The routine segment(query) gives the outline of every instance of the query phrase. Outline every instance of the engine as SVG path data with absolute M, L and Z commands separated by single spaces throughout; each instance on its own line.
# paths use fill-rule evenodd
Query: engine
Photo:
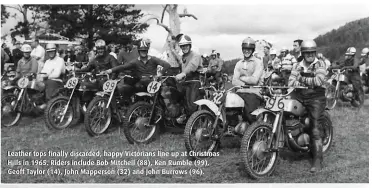
M 297 119 L 293 118 L 286 121 L 286 125 L 288 137 L 288 141 L 290 146 L 294 151 L 298 151 L 302 150 L 304 151 L 308 150 L 308 146 L 310 143 L 310 137 L 307 133 L 309 130 L 310 120 L 308 117 L 306 117 Z
M 344 86 L 341 91 L 340 94 L 340 98 L 344 101 L 351 101 L 353 98 L 353 88 L 352 84 L 347 84 L 349 85 Z

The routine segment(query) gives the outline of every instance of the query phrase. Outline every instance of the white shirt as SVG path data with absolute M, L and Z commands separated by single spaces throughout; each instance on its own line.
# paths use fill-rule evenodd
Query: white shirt
M 63 59 L 57 56 L 56 55 L 54 59 L 49 59 L 46 61 L 44 66 L 41 72 L 42 73 L 46 73 L 48 77 L 48 79 L 50 79 L 63 82 L 62 81 L 60 78 L 61 74 L 64 74 L 66 69 L 65 67 L 65 63 Z
M 39 45 L 37 47 L 33 49 L 30 55 L 36 59 L 39 57 L 41 58 L 38 61 L 37 59 L 38 65 L 38 72 L 39 74 L 42 69 L 43 69 L 44 63 L 45 51 L 43 47 Z
M 117 59 L 117 54 L 113 52 L 108 53 L 116 58 L 114 59 Z

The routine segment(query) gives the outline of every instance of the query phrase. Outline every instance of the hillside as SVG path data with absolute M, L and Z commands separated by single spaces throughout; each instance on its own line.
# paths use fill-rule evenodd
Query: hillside
M 356 47 L 357 51 L 357 56 L 359 56 L 362 49 L 369 46 L 369 17 L 357 20 L 345 24 L 345 25 L 331 31 L 323 35 L 320 35 L 314 39 L 319 47 L 319 51 L 321 52 L 328 58 L 332 61 L 336 61 L 342 59 L 344 54 L 348 47 L 352 46 Z
M 338 61 L 344 58 L 343 55 L 348 47 L 352 46 L 356 47 L 357 51 L 357 57 L 359 57 L 362 49 L 369 46 L 369 17 L 346 23 L 345 25 L 324 34 L 325 35 L 320 35 L 314 39 L 318 46 L 318 51 L 324 54 L 331 62 Z M 232 74 L 236 63 L 239 59 L 233 59 L 231 60 L 226 60 L 224 63 L 224 72 L 229 73 L 227 74 Z

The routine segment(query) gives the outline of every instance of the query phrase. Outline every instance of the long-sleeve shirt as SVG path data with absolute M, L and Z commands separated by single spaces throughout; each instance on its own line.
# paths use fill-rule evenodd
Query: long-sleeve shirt
M 198 54 L 192 51 L 190 51 L 187 55 L 183 55 L 182 58 L 182 62 L 181 71 L 186 75 L 186 79 L 194 79 L 197 77 L 197 73 L 196 71 L 203 67 L 202 64 L 202 60 L 201 55 Z
M 16 77 L 19 77 L 29 73 L 33 73 L 37 74 L 38 70 L 38 64 L 35 58 L 31 57 L 28 59 L 23 58 L 18 61 L 18 65 L 16 69 Z
M 48 77 L 48 79 L 59 81 L 63 82 L 62 81 L 61 78 L 62 74 L 64 74 L 66 69 L 65 67 L 65 63 L 63 59 L 57 56 L 56 55 L 53 59 L 49 59 L 46 61 L 44 66 L 42 70 L 41 69 L 41 73 L 46 73 L 46 74 Z
M 119 64 L 123 64 L 128 63 L 134 59 L 137 59 L 139 56 L 139 54 L 137 50 L 132 50 L 131 52 L 127 52 L 123 50 L 119 52 L 118 56 L 118 60 Z
M 88 72 L 95 71 L 95 73 L 99 73 L 99 72 L 113 68 L 119 65 L 118 62 L 112 55 L 107 54 L 103 56 L 97 56 L 91 61 L 89 63 L 86 67 L 79 70 L 77 71 L 80 72 Z M 115 74 L 113 74 L 113 77 L 115 77 Z
M 326 74 L 326 63 L 322 61 L 315 58 L 314 62 L 310 64 L 307 66 L 304 61 L 304 60 L 299 63 L 294 64 L 289 79 L 288 85 L 291 86 L 306 86 L 312 88 L 317 87 L 321 87 L 325 88 L 325 84 L 326 80 L 325 78 Z M 314 76 L 310 76 L 306 77 L 300 74 L 301 70 L 302 70 L 306 73 L 313 73 Z
M 263 65 L 262 60 L 259 59 L 253 56 L 252 56 L 247 60 L 241 60 L 237 62 L 234 69 L 234 73 L 233 77 L 232 84 L 236 86 L 249 85 L 258 85 L 262 83 Z
M 43 47 L 39 45 L 37 47 L 33 49 L 31 53 L 31 57 L 33 57 L 37 60 L 38 64 L 38 73 L 43 69 L 45 56 L 45 51 Z
M 141 78 L 143 76 L 149 76 L 156 75 L 157 73 L 157 66 L 159 65 L 163 67 L 162 72 L 163 73 L 168 69 L 170 68 L 170 64 L 158 58 L 149 56 L 146 62 L 143 62 L 140 58 L 134 59 L 130 62 L 123 65 L 122 65 L 112 68 L 112 72 L 117 72 L 126 70 L 130 69 L 134 71 L 138 75 L 135 75 Z

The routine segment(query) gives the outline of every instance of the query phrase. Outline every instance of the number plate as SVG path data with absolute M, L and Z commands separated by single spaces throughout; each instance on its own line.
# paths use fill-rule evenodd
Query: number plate
M 19 79 L 18 82 L 17 81 L 19 87 L 22 88 L 26 88 L 28 86 L 29 82 L 28 78 L 23 77 Z
M 103 91 L 106 92 L 110 92 L 114 91 L 115 87 L 116 89 L 117 81 L 115 80 L 110 80 L 106 81 L 103 85 Z
M 218 105 L 221 104 L 221 100 L 223 96 L 224 93 L 222 92 L 214 92 L 213 95 L 213 102 Z
M 148 86 L 147 89 L 148 93 L 152 94 L 155 93 L 160 89 L 161 83 L 156 81 L 152 81 Z
M 157 69 L 157 73 L 160 74 L 163 68 L 162 66 L 158 65 Z
M 286 102 L 283 97 L 274 97 L 276 98 L 271 98 L 266 101 L 266 105 L 265 108 L 268 109 L 272 111 L 279 111 L 283 109 L 284 109 L 285 105 L 285 101 Z
M 70 78 L 67 82 L 65 87 L 71 89 L 73 89 L 78 83 L 78 78 L 73 77 L 75 78 Z

